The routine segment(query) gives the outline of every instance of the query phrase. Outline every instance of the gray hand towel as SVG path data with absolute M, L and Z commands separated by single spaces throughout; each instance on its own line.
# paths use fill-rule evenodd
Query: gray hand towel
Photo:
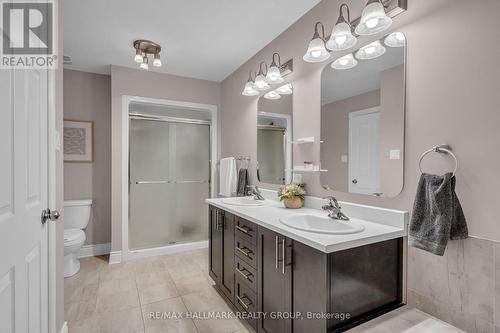
M 444 254 L 448 240 L 464 239 L 468 237 L 468 231 L 465 217 L 463 213 L 461 205 L 455 192 L 455 186 L 456 180 L 452 173 L 448 173 L 442 176 L 427 174 L 423 173 L 421 176 L 418 186 L 410 224 L 409 237 L 409 244 L 413 246 L 440 256 Z
M 245 196 L 246 194 L 246 188 L 248 184 L 248 172 L 246 168 L 241 168 L 239 171 L 238 175 L 237 196 Z

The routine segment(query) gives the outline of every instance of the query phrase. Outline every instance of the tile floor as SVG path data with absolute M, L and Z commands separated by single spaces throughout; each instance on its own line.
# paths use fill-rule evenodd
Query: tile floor
M 70 333 L 182 333 L 241 333 L 248 332 L 238 319 L 160 318 L 151 318 L 151 313 L 197 313 L 207 311 L 219 312 L 230 311 L 229 307 L 213 289 L 213 282 L 208 276 L 208 250 L 197 250 L 176 254 L 149 258 L 112 265 L 108 265 L 106 257 L 94 257 L 81 259 L 81 271 L 74 276 L 65 279 L 65 316 L 68 323 Z M 392 333 L 402 332 L 409 333 L 448 333 L 461 331 L 418 310 L 404 307 L 357 327 L 349 332 Z

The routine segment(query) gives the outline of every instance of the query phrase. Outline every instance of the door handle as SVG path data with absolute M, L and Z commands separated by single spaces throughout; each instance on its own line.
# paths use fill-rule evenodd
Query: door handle
M 249 280 L 249 278 L 252 274 L 245 269 L 243 270 L 241 270 L 237 268 L 234 269 L 246 279 Z
M 353 184 L 357 184 L 358 183 L 357 179 L 353 179 L 352 182 Z
M 43 209 L 41 216 L 41 222 L 43 226 L 47 221 L 56 221 L 59 219 L 60 215 L 60 213 L 56 210 L 52 210 L 52 211 L 48 208 L 44 210 Z
M 285 274 L 285 262 L 286 258 L 285 247 L 285 239 L 282 239 L 282 274 Z
M 236 250 L 237 250 L 247 257 L 250 257 L 250 254 L 253 253 L 251 250 L 246 247 L 241 248 L 238 246 L 237 245 Z
M 249 299 L 246 296 L 240 297 L 237 295 L 236 294 L 237 301 L 247 310 L 250 308 L 248 307 L 252 304 L 251 300 L 249 303 L 245 303 L 243 299 Z
M 135 183 L 136 185 L 145 184 L 166 184 L 171 182 L 169 181 L 157 180 L 159 181 L 136 181 Z
M 236 226 L 236 230 L 237 229 L 242 232 L 246 234 L 250 234 L 248 233 L 252 230 L 247 227 L 246 228 L 244 227 Z
M 278 269 L 279 267 L 279 250 L 278 248 L 279 240 L 277 235 L 275 238 L 275 268 Z

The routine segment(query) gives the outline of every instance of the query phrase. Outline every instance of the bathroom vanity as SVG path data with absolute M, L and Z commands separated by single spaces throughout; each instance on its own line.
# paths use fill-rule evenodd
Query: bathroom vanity
M 403 301 L 403 238 L 406 234 L 407 213 L 346 203 L 342 203 L 344 212 L 351 217 L 352 223 L 363 225 L 363 230 L 355 233 L 327 234 L 296 229 L 279 221 L 295 215 L 325 217 L 326 213 L 316 208 L 322 203 L 320 199 L 308 199 L 312 206 L 296 210 L 286 210 L 278 201 L 268 200 L 261 206 L 240 205 L 224 203 L 224 199 L 206 199 L 209 206 L 209 273 L 221 295 L 243 315 L 248 316 L 247 321 L 256 332 L 276 333 L 283 332 L 341 332 L 402 305 Z

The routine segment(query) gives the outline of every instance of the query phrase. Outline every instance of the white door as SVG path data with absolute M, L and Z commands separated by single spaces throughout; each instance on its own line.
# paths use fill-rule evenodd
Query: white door
M 349 192 L 353 193 L 370 194 L 376 194 L 380 192 L 379 135 L 380 107 L 377 107 L 368 109 L 349 113 Z
M 48 147 L 47 114 L 48 106 L 47 85 L 47 70 L 14 70 L 0 69 L 0 108 L 1 112 L 0 131 L 0 333 L 17 332 L 37 332 L 46 333 L 48 329 L 48 291 L 47 224 L 41 225 L 41 211 L 47 207 L 48 193 L 48 174 L 47 159 Z

